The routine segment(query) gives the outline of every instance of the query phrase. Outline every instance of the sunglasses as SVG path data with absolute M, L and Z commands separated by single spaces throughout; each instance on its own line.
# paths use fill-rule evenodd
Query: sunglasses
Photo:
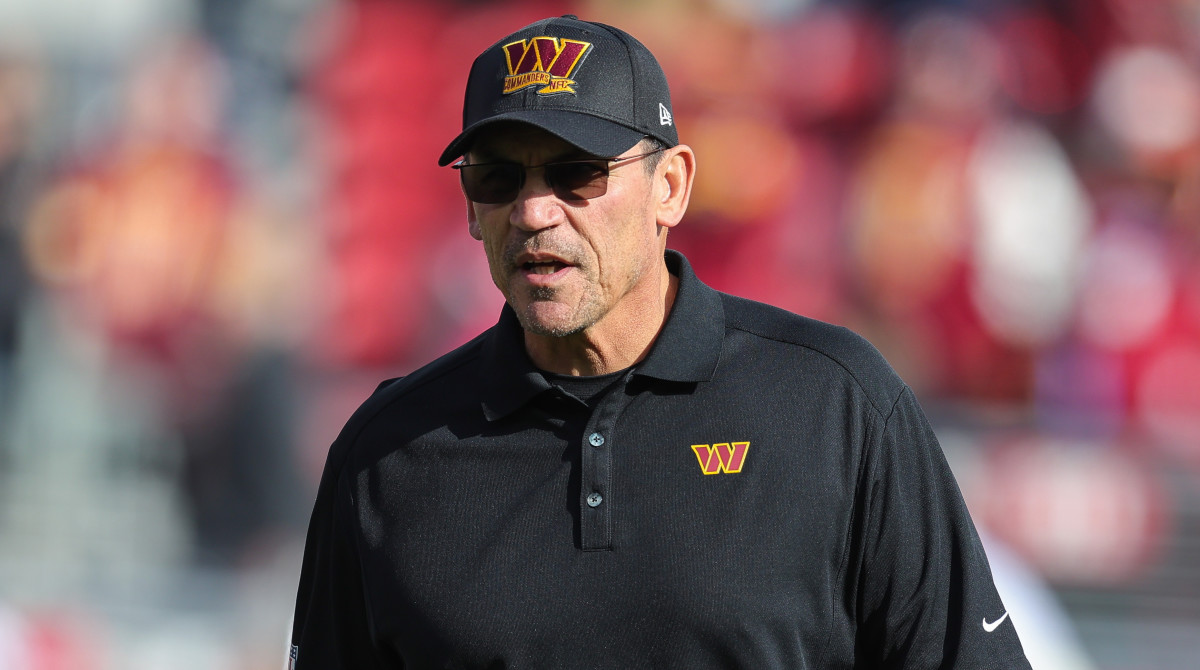
M 482 204 L 504 204 L 514 201 L 525 183 L 527 171 L 536 168 L 544 169 L 544 179 L 558 198 L 569 201 L 580 201 L 600 197 L 606 193 L 609 173 L 613 166 L 659 153 L 664 149 L 657 150 L 631 156 L 612 158 L 598 158 L 551 162 L 538 165 L 526 166 L 516 162 L 503 161 L 468 164 L 462 161 L 451 166 L 459 171 L 464 191 L 469 200 Z

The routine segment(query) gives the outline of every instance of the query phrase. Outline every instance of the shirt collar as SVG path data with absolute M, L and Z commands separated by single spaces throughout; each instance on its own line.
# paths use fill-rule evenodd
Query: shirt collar
M 677 382 L 699 382 L 711 380 L 719 362 L 725 329 L 723 306 L 720 293 L 706 285 L 697 278 L 686 258 L 676 250 L 666 250 L 666 261 L 669 271 L 678 277 L 679 283 L 674 303 L 662 330 L 647 356 L 635 370 L 636 375 Z
M 712 379 L 719 361 L 724 334 L 724 318 L 721 294 L 699 281 L 683 254 L 668 249 L 665 259 L 669 271 L 680 280 L 670 315 L 647 356 L 635 369 L 634 375 L 674 382 L 700 382 Z M 482 407 L 487 420 L 493 421 L 508 415 L 551 387 L 529 358 L 525 350 L 523 332 L 514 311 L 506 304 L 496 325 L 484 346 L 481 369 Z
M 529 402 L 535 396 L 551 388 L 551 386 L 529 358 L 525 348 L 522 328 L 512 308 L 505 302 L 499 321 L 484 344 L 481 369 L 482 408 L 486 418 L 492 422 L 507 415 Z

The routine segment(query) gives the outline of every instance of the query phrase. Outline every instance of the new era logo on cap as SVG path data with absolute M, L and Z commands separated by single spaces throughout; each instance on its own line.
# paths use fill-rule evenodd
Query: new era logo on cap
M 607 157 L 619 155 L 650 135 L 669 148 L 679 143 L 672 115 L 669 89 L 662 68 L 646 47 L 626 32 L 605 24 L 583 21 L 571 15 L 535 22 L 496 42 L 476 58 L 468 78 L 464 103 L 462 132 L 447 146 L 438 163 L 445 166 L 468 151 L 478 135 L 496 122 L 516 122 L 534 125 L 594 156 Z

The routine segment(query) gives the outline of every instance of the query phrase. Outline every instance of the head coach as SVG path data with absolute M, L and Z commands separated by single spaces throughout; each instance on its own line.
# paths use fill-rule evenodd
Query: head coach
M 466 199 L 469 233 L 482 243 L 493 281 L 507 300 L 497 323 L 472 341 L 405 377 L 384 382 L 350 419 L 329 452 L 308 531 L 292 635 L 291 666 L 300 670 L 471 668 L 1025 669 L 1029 667 L 952 474 L 913 393 L 870 345 L 850 331 L 710 289 L 698 279 L 683 256 L 666 248 L 667 233 L 684 217 L 696 169 L 694 151 L 678 141 L 665 74 L 648 49 L 622 30 L 565 16 L 536 22 L 496 42 L 476 59 L 467 82 L 462 129 L 439 159 L 457 170 Z

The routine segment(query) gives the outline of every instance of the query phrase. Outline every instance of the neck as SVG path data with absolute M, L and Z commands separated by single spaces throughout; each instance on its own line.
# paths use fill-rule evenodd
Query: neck
M 550 337 L 525 332 L 526 349 L 536 367 L 546 371 L 567 375 L 590 376 L 606 374 L 629 368 L 644 359 L 661 330 L 673 304 L 678 286 L 678 279 L 668 271 L 664 263 L 656 271 L 656 280 L 642 299 L 631 295 L 619 311 L 611 312 L 591 327 L 567 337 Z

